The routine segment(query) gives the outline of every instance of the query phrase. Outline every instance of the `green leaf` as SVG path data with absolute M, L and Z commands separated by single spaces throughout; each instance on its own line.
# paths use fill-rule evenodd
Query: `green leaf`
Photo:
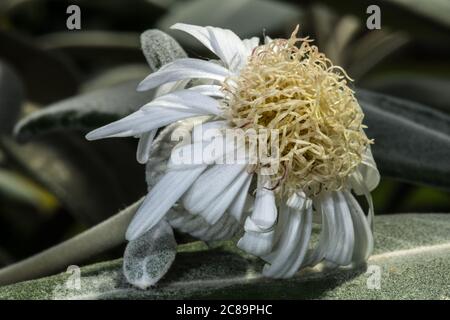
M 144 55 L 151 69 L 154 71 L 158 70 L 160 67 L 177 59 L 183 58 L 187 57 L 187 56 L 183 48 L 179 45 L 177 41 L 167 34 L 159 30 L 155 29 L 150 29 L 141 34 L 141 47 Z
M 10 133 L 16 120 L 19 115 L 24 99 L 24 88 L 17 74 L 6 64 L 0 61 L 0 134 Z
M 36 135 L 41 135 L 52 131 L 72 129 L 79 129 L 87 131 L 98 127 L 119 119 L 133 112 L 153 98 L 153 91 L 141 92 L 135 92 L 139 81 L 134 80 L 111 87 L 83 94 L 58 102 L 32 114 L 19 122 L 15 128 L 15 134 L 18 140 L 25 141 Z
M 136 92 L 137 84 L 143 79 L 138 79 L 118 84 L 113 86 L 82 94 L 56 103 L 30 115 L 18 123 L 15 129 L 16 136 L 20 141 L 27 140 L 36 135 L 44 134 L 52 131 L 72 129 L 91 130 L 121 118 L 135 111 L 153 98 L 154 91 Z M 160 30 L 148 30 L 142 34 L 141 39 L 142 50 L 153 72 L 162 65 L 187 55 L 175 40 Z
M 51 33 L 40 36 L 36 41 L 43 48 L 51 53 L 58 52 L 62 53 L 80 65 L 93 70 L 102 70 L 122 64 L 137 63 L 142 62 L 142 56 L 139 45 L 139 34 L 134 32 L 102 31 L 95 31 L 87 30 L 83 25 L 83 30 L 75 32 L 71 31 L 67 31 Z
M 357 93 L 357 98 L 365 113 L 364 123 L 369 127 L 366 131 L 368 136 L 375 139 L 375 143 L 372 148 L 376 162 L 381 174 L 407 181 L 450 189 L 450 163 L 443 159 L 450 159 L 450 116 L 410 101 L 359 89 Z
M 82 32 L 73 32 L 69 31 L 47 34 L 38 38 L 42 48 L 48 50 L 52 50 L 56 49 L 61 50 L 68 50 L 72 49 L 81 50 L 87 50 L 92 53 L 91 49 L 104 49 L 105 53 L 111 50 L 139 50 L 139 36 L 137 33 L 125 32 L 99 31 L 91 31 L 87 30 Z
M 155 226 L 146 232 L 137 239 L 130 241 L 127 246 L 124 255 L 124 264 L 123 266 L 124 274 L 128 282 L 142 289 L 145 289 L 157 283 L 167 272 L 171 266 L 175 258 L 177 244 L 171 227 L 164 219 Z
M 260 272 L 262 265 L 260 261 L 241 254 L 224 246 L 213 250 L 204 250 L 200 246 L 179 252 L 175 262 L 165 277 L 154 287 L 147 290 L 139 290 L 126 283 L 121 267 L 123 263 L 121 259 L 88 266 L 81 269 L 81 290 L 71 289 L 64 285 L 70 274 L 62 274 L 0 288 L 0 298 L 7 299 L 163 299 L 215 298 L 254 299 L 263 298 L 282 299 L 295 298 L 318 299 L 444 299 L 449 298 L 450 275 L 447 271 L 450 258 L 450 214 L 400 214 L 400 215 L 375 216 L 375 231 L 376 251 L 368 262 L 369 270 L 378 269 L 381 273 L 381 286 L 379 290 L 367 288 L 367 281 L 371 274 L 366 274 L 364 268 L 348 270 L 342 269 L 319 272 L 315 269 L 306 270 L 290 279 L 282 280 L 274 280 L 261 277 Z
M 397 72 L 394 74 L 387 75 L 376 77 L 368 82 L 364 85 L 377 92 L 383 93 L 418 102 L 445 112 L 450 113 L 450 89 L 450 81 L 448 77 L 440 76 L 435 76 L 417 73 L 408 74 Z

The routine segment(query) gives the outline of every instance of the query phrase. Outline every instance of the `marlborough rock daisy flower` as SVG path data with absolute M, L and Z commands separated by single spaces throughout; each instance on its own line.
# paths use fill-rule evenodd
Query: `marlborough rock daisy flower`
M 154 176 L 147 196 L 128 228 L 126 235 L 128 240 L 134 240 L 165 218 L 174 227 L 206 241 L 230 238 L 239 235 L 237 246 L 246 252 L 261 258 L 266 262 L 263 272 L 265 276 L 281 278 L 290 277 L 300 268 L 324 262 L 332 266 L 346 266 L 364 262 L 373 250 L 372 223 L 373 208 L 370 193 L 379 183 L 379 174 L 371 153 L 370 141 L 363 131 L 363 113 L 348 84 L 350 80 L 344 70 L 335 65 L 306 38 L 297 38 L 298 26 L 289 39 L 265 39 L 264 45 L 256 38 L 242 40 L 231 31 L 213 27 L 203 27 L 177 23 L 172 28 L 186 32 L 197 39 L 217 56 L 218 60 L 183 58 L 165 65 L 142 81 L 137 90 L 157 89 L 156 98 L 127 117 L 93 131 L 86 136 L 91 140 L 109 137 L 139 136 L 137 158 L 140 163 L 150 162 L 154 169 Z M 175 143 L 169 138 L 176 128 L 185 128 L 189 133 L 190 141 L 181 145 Z M 259 152 L 246 152 L 232 163 L 222 161 L 225 155 L 233 154 L 253 143 Z M 255 140 L 248 138 L 227 140 L 225 132 L 252 132 L 259 137 Z M 201 152 L 201 161 L 178 162 L 175 156 L 180 153 L 195 156 Z M 367 215 L 355 199 L 354 194 L 365 196 L 369 205 Z M 311 241 L 312 227 L 315 223 L 322 227 L 316 242 Z M 204 151 L 214 143 L 222 142 L 221 147 L 204 157 Z M 221 133 L 213 138 L 204 134 L 208 129 Z M 276 165 L 270 165 L 267 158 L 274 159 Z M 156 137 L 157 129 L 167 127 Z

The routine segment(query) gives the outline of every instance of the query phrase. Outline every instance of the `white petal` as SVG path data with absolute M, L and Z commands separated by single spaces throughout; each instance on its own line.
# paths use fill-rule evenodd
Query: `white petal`
M 225 94 L 224 93 L 221 89 L 222 89 L 222 87 L 218 85 L 200 85 L 189 88 L 188 90 L 194 91 L 204 95 L 219 98 L 224 98 Z
M 348 204 L 352 218 L 354 230 L 355 238 L 355 244 L 353 252 L 352 263 L 359 264 L 366 261 L 369 257 L 373 250 L 374 243 L 373 238 L 372 232 L 367 219 L 364 213 L 359 204 L 350 192 L 346 191 L 344 194 Z
M 157 132 L 157 128 L 148 132 L 143 133 L 140 138 L 138 143 L 137 152 L 136 156 L 139 163 L 144 164 L 148 161 L 150 154 L 151 147 L 155 136 Z
M 274 244 L 274 248 L 277 247 L 280 240 L 285 233 L 286 224 L 289 218 L 290 211 L 288 210 L 293 209 L 286 205 L 283 201 L 280 207 L 277 222 L 275 228 Z M 267 256 L 262 258 L 265 259 L 270 258 L 271 254 Z
M 183 171 L 169 171 L 163 176 L 149 193 L 128 227 L 126 234 L 126 240 L 134 240 L 152 227 L 161 220 L 161 219 L 175 203 L 186 191 L 198 177 L 206 168 L 206 166 L 199 166 Z
M 246 182 L 243 185 L 239 191 L 232 204 L 228 210 L 231 215 L 239 222 L 242 222 L 243 220 L 244 213 L 249 200 L 250 196 L 248 193 L 251 183 L 252 179 L 252 175 L 249 175 Z
M 296 210 L 286 206 L 288 215 L 285 232 L 282 235 L 274 251 L 264 258 L 265 260 L 271 262 L 264 267 L 263 272 L 264 275 L 270 277 L 283 277 L 285 271 L 290 258 L 294 253 L 298 243 L 302 239 L 302 234 L 301 230 L 303 221 L 303 214 L 304 210 Z
M 307 203 L 308 205 L 311 204 L 307 201 L 308 199 L 306 195 L 303 191 L 299 191 L 301 192 L 296 192 L 291 195 L 286 202 L 287 206 L 291 207 L 295 209 L 301 209 L 305 207 L 306 207 Z
M 159 106 L 163 106 L 169 108 L 178 109 L 181 111 L 185 111 L 191 109 L 201 112 L 204 114 L 220 115 L 222 113 L 220 109 L 220 104 L 217 100 L 190 89 L 186 89 L 173 92 L 160 97 L 145 105 L 140 109 L 144 111 L 148 111 L 155 107 Z
M 351 175 L 350 180 L 351 185 L 354 192 L 358 195 L 364 195 L 368 203 L 369 207 L 368 218 L 368 222 L 371 229 L 373 228 L 374 207 L 372 197 L 370 191 L 363 178 L 363 175 L 358 170 Z
M 183 31 L 191 35 L 200 41 L 204 45 L 213 52 L 227 65 L 230 70 L 235 71 L 245 63 L 248 55 L 248 52 L 243 42 L 235 33 L 230 30 L 208 26 L 204 27 L 180 23 L 177 23 L 170 28 Z
M 227 188 L 215 199 L 199 214 L 209 223 L 212 224 L 216 223 L 229 207 L 246 181 L 248 181 L 251 176 L 246 170 L 243 170 Z
M 253 212 L 251 216 L 246 220 L 249 221 L 248 227 L 248 231 L 263 232 L 273 228 L 273 227 L 278 217 L 274 191 L 269 189 L 270 187 L 270 180 L 265 176 L 263 177 L 259 177 L 258 186 Z M 249 226 L 257 226 L 254 229 Z
M 192 131 L 192 138 L 193 142 L 211 142 L 214 138 L 218 137 L 225 138 L 224 130 L 230 127 L 225 120 L 219 120 L 217 121 L 210 121 L 196 125 Z
M 343 192 L 333 192 L 333 198 L 336 217 L 336 241 L 332 243 L 328 251 L 325 256 L 325 259 L 338 265 L 345 266 L 350 264 L 352 259 L 355 238 L 354 237 L 354 232 L 352 219 L 348 205 L 346 200 L 342 193 Z
M 202 240 L 207 241 L 216 241 L 221 240 L 228 239 L 236 232 L 237 228 L 237 221 L 232 217 L 225 213 L 220 220 L 212 226 L 209 229 L 202 237 Z
M 335 211 L 333 201 L 331 194 L 324 194 L 314 199 L 314 205 L 317 211 L 321 214 L 322 220 L 321 228 L 321 232 L 319 237 L 319 241 L 315 249 L 311 250 L 307 255 L 304 262 L 303 261 L 303 266 L 313 266 L 322 261 L 328 251 L 331 244 L 336 242 L 337 240 Z
M 221 82 L 230 75 L 230 72 L 225 68 L 218 64 L 203 60 L 190 58 L 182 58 L 184 59 L 179 59 L 165 65 L 155 72 L 146 77 L 138 86 L 137 91 L 143 91 L 148 90 L 159 86 L 163 84 L 181 80 L 201 78 L 202 79 L 209 79 L 216 80 Z
M 270 180 L 265 176 L 260 176 L 258 183 L 258 187 L 252 215 L 246 219 L 244 226 L 245 234 L 238 242 L 237 246 L 248 253 L 258 256 L 263 256 L 269 253 L 273 247 L 274 233 L 274 226 L 278 216 L 274 192 L 271 190 L 267 189 L 270 185 Z
M 234 218 L 234 217 L 229 216 L 229 223 L 225 226 L 221 232 L 218 232 L 214 240 L 228 240 L 232 238 L 240 229 L 240 225 Z
M 261 257 L 267 254 L 271 249 L 273 244 L 274 232 L 272 229 L 271 231 L 261 232 L 260 233 L 256 232 L 245 232 L 242 238 L 240 238 L 237 244 L 237 247 L 244 251 L 248 253 L 256 256 Z
M 234 181 L 245 169 L 246 165 L 214 165 L 203 173 L 188 190 L 183 198 L 183 206 L 192 214 L 199 214 L 207 208 L 217 197 L 222 195 L 225 189 L 229 187 Z
M 182 119 L 203 115 L 216 114 L 220 114 L 219 103 L 215 99 L 193 92 L 187 90 L 183 90 L 168 94 L 158 98 L 147 104 L 137 111 L 124 118 L 92 131 L 85 136 L 89 140 L 95 140 L 110 137 L 122 137 L 138 135 L 164 126 Z
M 294 273 L 298 271 L 304 260 L 308 247 L 311 234 L 312 226 L 312 208 L 311 206 L 306 209 L 300 211 L 300 216 L 301 214 L 301 219 L 298 230 L 299 236 L 297 235 L 298 240 L 294 245 L 292 252 L 284 262 L 283 267 L 278 269 L 276 273 L 274 269 L 272 269 L 272 265 L 266 265 L 263 271 L 264 275 L 269 276 L 280 278 L 287 278 L 291 277 Z
M 193 131 L 193 143 L 181 145 L 173 149 L 169 166 L 172 169 L 176 170 L 180 168 L 184 169 L 186 165 L 197 164 L 225 164 L 232 163 L 238 165 L 248 165 L 248 156 L 245 152 L 245 143 L 240 144 L 240 142 L 236 143 L 233 139 L 230 139 L 224 134 L 223 121 L 206 122 L 203 126 L 196 126 Z M 204 132 L 212 133 L 211 135 Z
M 201 216 L 197 216 L 189 214 L 188 212 L 185 212 L 175 219 L 169 220 L 171 225 L 175 228 L 181 232 L 187 233 L 198 238 L 203 239 L 195 233 L 201 230 L 209 230 L 210 226 Z
M 162 85 L 157 88 L 155 94 L 155 98 L 157 98 L 172 92 L 180 90 L 183 90 L 190 80 L 188 79 L 186 80 L 182 80 L 174 82 L 168 83 Z
M 259 37 L 253 37 L 249 39 L 246 39 L 242 40 L 246 48 L 249 55 L 251 54 L 254 48 L 258 46 L 260 41 Z
M 363 181 L 369 191 L 375 190 L 380 181 L 380 175 L 373 157 L 370 146 L 368 147 L 363 155 L 361 164 L 358 166 L 358 170 L 361 175 Z M 352 187 L 357 195 L 361 195 L 365 192 L 359 187 L 357 183 L 352 183 Z

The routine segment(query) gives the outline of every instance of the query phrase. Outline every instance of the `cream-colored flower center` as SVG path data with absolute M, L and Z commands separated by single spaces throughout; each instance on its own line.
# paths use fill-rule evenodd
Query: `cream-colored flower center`
M 289 39 L 276 39 L 269 43 L 255 48 L 246 65 L 241 71 L 239 76 L 225 80 L 224 89 L 228 94 L 226 101 L 229 121 L 236 127 L 247 129 L 274 129 L 278 131 L 278 140 L 280 159 L 280 165 L 277 173 L 271 176 L 273 188 L 288 194 L 302 190 L 309 195 L 317 194 L 324 190 L 338 190 L 342 188 L 347 178 L 361 161 L 363 153 L 370 141 L 363 132 L 363 114 L 360 107 L 347 83 L 348 77 L 340 67 L 334 66 L 329 59 L 314 46 L 310 45 L 311 40 L 296 38 L 298 26 Z M 267 140 L 266 146 L 270 146 L 272 142 Z M 261 170 L 260 166 L 256 166 L 256 171 Z M 272 140 L 274 136 L 268 136 L 268 140 Z M 295 46 L 300 40 L 300 47 Z

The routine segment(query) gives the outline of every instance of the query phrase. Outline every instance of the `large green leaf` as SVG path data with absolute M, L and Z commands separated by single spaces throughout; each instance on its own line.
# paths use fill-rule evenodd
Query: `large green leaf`
M 119 65 L 120 64 L 142 62 L 142 56 L 139 45 L 139 34 L 136 32 L 97 31 L 86 30 L 83 26 L 83 30 L 75 32 L 71 31 L 65 31 L 47 34 L 38 38 L 36 41 L 43 48 L 49 52 L 59 52 L 64 54 L 85 68 L 93 70 L 101 70 Z M 86 10 L 83 7 L 83 14 Z M 102 56 L 102 60 L 97 58 Z
M 368 125 L 367 133 L 370 138 L 374 138 L 373 153 L 381 174 L 417 183 L 422 183 L 443 188 L 450 188 L 450 162 L 445 160 L 450 158 L 450 116 L 414 102 L 363 90 L 357 90 L 357 96 L 358 100 L 364 110 L 365 116 L 364 124 Z
M 445 112 L 450 113 L 450 89 L 450 80 L 448 76 L 435 76 L 418 73 L 413 73 L 397 72 L 393 74 L 382 75 L 366 82 L 366 86 L 375 91 L 418 102 Z
M 19 140 L 26 140 L 35 135 L 47 133 L 51 131 L 73 129 L 90 130 L 128 115 L 152 99 L 154 91 L 136 92 L 136 87 L 141 79 L 136 79 L 83 94 L 58 102 L 28 116 L 17 125 L 15 131 Z M 172 37 L 159 30 L 148 30 L 141 35 L 142 51 L 150 66 L 150 71 L 155 71 L 165 64 L 178 58 L 185 57 L 186 53 Z
M 152 99 L 153 95 L 153 91 L 143 92 L 136 92 L 136 87 L 140 81 L 133 80 L 111 87 L 94 91 L 70 98 L 56 103 L 34 113 L 20 121 L 15 128 L 15 133 L 17 138 L 22 141 L 27 140 L 34 136 L 58 130 L 76 129 L 87 130 L 93 129 L 110 122 L 114 121 L 131 113 Z
M 241 254 L 228 246 L 219 247 L 213 250 L 204 250 L 204 246 L 194 244 L 181 246 L 174 264 L 166 276 L 157 286 L 147 290 L 140 290 L 127 285 L 122 272 L 122 259 L 88 266 L 81 269 L 81 286 L 80 290 L 68 288 L 65 284 L 71 274 L 64 273 L 50 277 L 0 288 L 0 297 L 7 299 L 139 299 L 233 298 L 238 299 L 266 298 L 283 299 L 292 298 L 325 299 L 449 299 L 450 275 L 447 270 L 450 263 L 450 215 L 442 214 L 403 214 L 379 216 L 375 217 L 375 231 L 376 251 L 368 262 L 369 270 L 375 274 L 367 274 L 364 269 L 326 271 L 321 273 L 316 270 L 307 270 L 287 280 L 273 280 L 260 277 L 261 262 Z M 368 281 L 377 275 L 377 271 L 381 277 L 380 289 L 371 288 L 367 286 Z

